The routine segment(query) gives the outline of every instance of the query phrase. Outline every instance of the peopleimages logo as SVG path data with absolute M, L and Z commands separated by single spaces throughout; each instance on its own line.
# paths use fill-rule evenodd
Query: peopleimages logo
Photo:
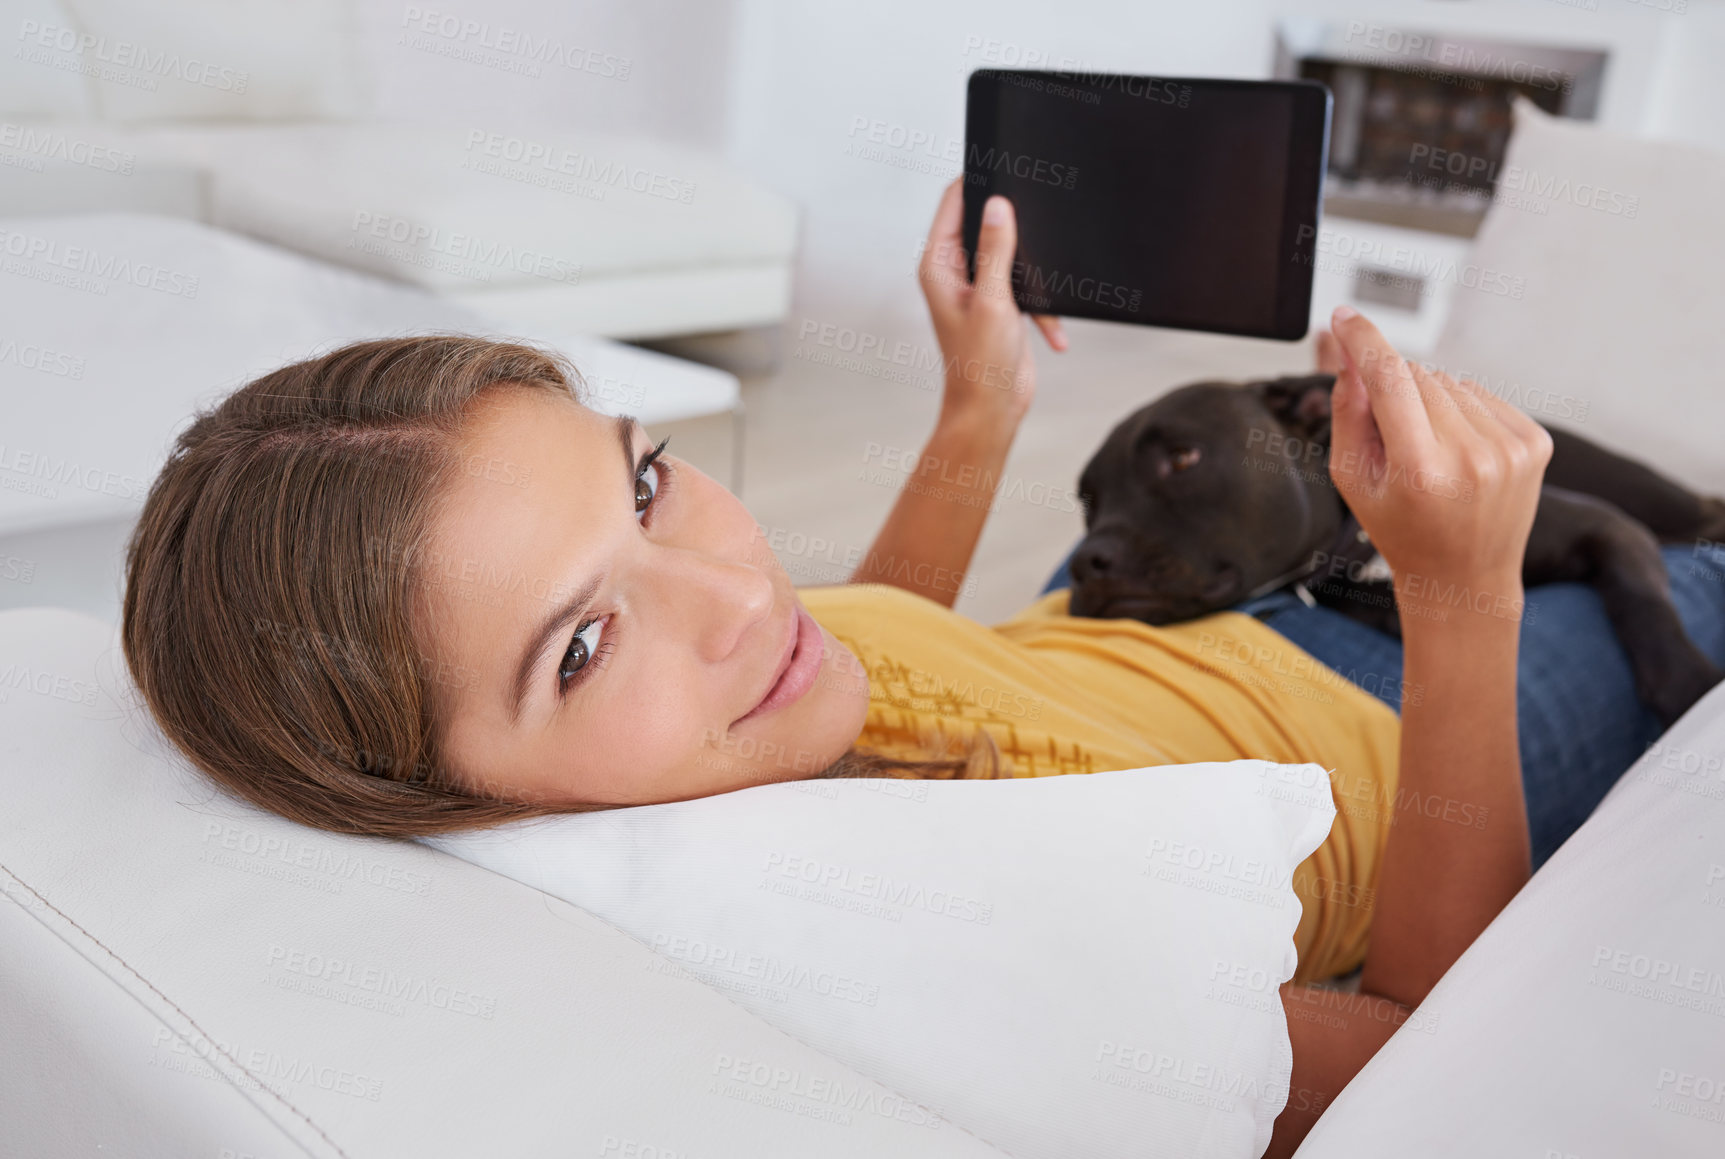
M 1052 305 L 1056 296 L 1084 301 L 1135 313 L 1141 308 L 1143 290 L 1106 281 L 1089 274 L 1068 270 L 1048 269 L 1016 259 L 1013 263 L 1014 283 L 1031 306 L 1044 307 Z
M 1107 1083 L 1158 1094 L 1179 1101 L 1226 1111 L 1235 1108 L 1234 1099 L 1286 1100 L 1289 1086 L 1269 1077 L 1169 1054 L 1152 1047 L 1101 1040 L 1094 1058 L 1095 1069 L 1091 1077 Z
M 0 121 L 0 147 L 14 150 L 33 158 L 50 160 L 86 167 L 100 171 L 131 175 L 135 166 L 135 154 L 71 137 L 60 131 Z
M 470 155 L 462 166 L 480 171 L 491 171 L 484 161 L 505 162 L 595 187 L 601 200 L 605 189 L 619 188 L 642 195 L 688 204 L 692 202 L 696 189 L 695 184 L 676 176 L 609 158 L 600 158 L 558 145 L 477 129 L 468 131 L 466 150 Z M 499 167 L 498 176 L 513 176 L 513 171 Z
M 1076 167 L 1062 162 L 1051 162 L 1044 159 L 993 147 L 984 150 L 978 145 L 972 144 L 968 152 L 967 169 L 998 175 L 1005 174 L 1031 181 L 1055 186 L 1070 190 L 1075 187 L 1078 171 Z
M 460 17 L 454 14 L 407 4 L 400 25 L 407 31 L 402 35 L 415 34 L 442 42 L 448 50 L 437 53 L 461 59 L 485 49 L 502 57 L 511 58 L 531 76 L 538 77 L 540 64 L 555 64 L 571 70 L 621 81 L 629 79 L 632 63 L 629 59 L 520 29 Z M 422 48 L 427 46 L 409 41 L 409 47 Z M 490 63 L 481 56 L 477 63 Z
M 26 665 L 6 664 L 0 671 L 0 691 L 8 689 L 29 691 L 37 694 L 93 707 L 97 701 L 97 686 L 92 682 L 32 668 Z
M 138 287 L 192 299 L 197 297 L 200 283 L 197 276 L 146 261 L 138 261 L 126 256 L 110 254 L 84 246 L 68 245 L 47 237 L 9 230 L 0 230 L 0 256 L 24 261 L 95 278 L 105 294 L 105 283 L 127 283 Z
M 0 364 L 10 363 L 22 368 L 57 377 L 83 379 L 85 370 L 85 359 L 27 342 L 21 343 L 12 338 L 0 336 Z
M 147 489 L 146 483 L 139 478 L 84 465 L 70 459 L 56 458 L 53 454 L 26 450 L 0 442 L 0 488 L 15 490 L 30 490 L 50 498 L 57 497 L 58 491 L 44 486 L 25 487 L 17 485 L 28 481 L 74 487 L 85 491 L 130 499 L 142 499 Z M 14 480 L 6 479 L 7 475 L 22 477 Z
M 156 49 L 127 40 L 115 40 L 59 25 L 22 20 L 17 38 L 27 48 L 59 52 L 155 78 L 173 78 L 192 85 L 241 94 L 247 92 L 250 73 L 212 64 L 192 56 Z
M 820 889 L 831 890 L 891 906 L 921 910 L 967 922 L 985 925 L 991 923 L 993 908 L 991 903 L 875 873 L 856 872 L 849 867 L 824 862 L 811 858 L 774 852 L 768 854 L 764 868 L 769 875 L 782 877 Z
M 1410 32 L 1356 20 L 1350 22 L 1345 40 L 1353 51 L 1343 55 L 1358 56 L 1361 51 L 1359 46 L 1402 58 L 1402 62 L 1421 61 L 1442 72 L 1463 74 L 1458 79 L 1477 89 L 1482 78 L 1510 82 L 1567 94 L 1573 90 L 1574 78 L 1557 69 L 1474 45 L 1426 33 Z M 1404 63 L 1398 62 L 1397 67 L 1410 72 L 1425 73 Z
M 694 938 L 659 933 L 652 938 L 651 946 L 666 957 L 681 963 L 706 980 L 744 980 L 782 991 L 799 990 L 818 996 L 873 1007 L 879 1002 L 879 986 L 831 970 L 785 961 L 771 954 L 740 951 Z
M 556 282 L 577 283 L 582 267 L 557 256 L 410 219 L 356 210 L 350 229 L 355 236 L 346 240 L 347 247 L 483 281 L 490 281 L 494 271 L 509 270 Z
M 385 1003 L 422 1006 L 489 1020 L 495 1019 L 496 998 L 491 995 L 478 993 L 437 977 L 400 973 L 387 967 L 353 962 L 345 959 L 272 943 L 266 954 L 266 963 L 271 967 L 303 978 L 370 995 Z
M 229 822 L 212 819 L 205 821 L 201 842 L 212 852 L 224 852 L 276 863 L 284 867 L 325 876 L 339 882 L 358 882 L 398 892 L 419 895 L 428 893 L 432 880 L 429 874 L 396 866 L 348 848 L 327 846 L 294 837 L 268 834 Z
M 945 1120 L 936 1112 L 860 1079 L 854 1084 L 759 1060 L 725 1054 L 716 1055 L 712 1073 L 717 1083 L 710 1092 L 820 1120 L 837 1113 L 836 1121 L 847 1126 L 851 1120 L 846 1112 L 868 1114 L 937 1130 Z

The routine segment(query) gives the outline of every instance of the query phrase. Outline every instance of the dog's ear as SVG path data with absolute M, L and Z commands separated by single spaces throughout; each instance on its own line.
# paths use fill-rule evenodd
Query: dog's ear
M 1332 373 L 1297 377 L 1286 377 L 1252 384 L 1266 407 L 1284 425 L 1306 437 L 1320 437 L 1328 431 L 1331 418 L 1331 392 L 1336 378 Z

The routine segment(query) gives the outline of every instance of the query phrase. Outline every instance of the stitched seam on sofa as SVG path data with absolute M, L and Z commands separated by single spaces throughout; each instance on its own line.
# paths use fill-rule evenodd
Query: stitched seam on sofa
M 30 893 L 47 908 L 109 956 L 129 974 L 177 1013 L 223 1057 L 307 1125 L 344 1159 L 349 1159 L 346 1151 L 303 1111 L 263 1081 L 224 1049 L 217 1040 L 206 1032 L 193 1017 L 98 938 L 41 894 L 4 864 L 0 862 L 0 870 Z

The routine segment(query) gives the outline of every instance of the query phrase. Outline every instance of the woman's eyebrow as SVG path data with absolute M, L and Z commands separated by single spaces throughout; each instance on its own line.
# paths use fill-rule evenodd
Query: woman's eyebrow
M 594 599 L 603 577 L 601 573 L 592 577 L 569 598 L 551 611 L 531 636 L 521 654 L 510 695 L 510 727 L 518 725 L 530 679 L 547 647 L 563 631 L 575 624 Z M 621 414 L 615 417 L 614 425 L 619 441 L 626 472 L 626 482 L 630 496 L 634 494 L 636 465 L 633 449 L 638 422 L 633 415 Z

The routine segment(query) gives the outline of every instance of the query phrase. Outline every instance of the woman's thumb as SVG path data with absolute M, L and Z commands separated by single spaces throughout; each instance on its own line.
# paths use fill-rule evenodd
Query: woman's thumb
M 1016 227 L 1014 210 L 1009 200 L 1003 196 L 993 195 L 985 203 L 978 241 L 975 284 L 977 292 L 1011 301 L 1011 274 L 1016 245 Z

